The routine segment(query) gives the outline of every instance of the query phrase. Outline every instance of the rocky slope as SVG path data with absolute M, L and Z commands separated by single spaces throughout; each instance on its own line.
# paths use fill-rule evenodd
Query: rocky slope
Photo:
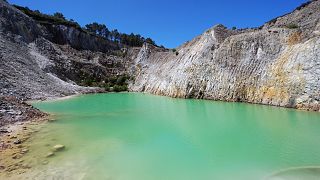
M 46 116 L 46 114 L 41 112 L 24 102 L 16 98 L 11 96 L 12 97 L 0 97 L 0 119 L 6 119 L 6 121 L 0 121 L 0 127 L 6 125 L 8 121 L 9 122 L 14 123 L 20 121 L 25 121 L 36 118 L 41 118 Z M 7 132 L 6 130 L 2 129 L 0 129 L 0 135 Z
M 134 72 L 137 80 L 129 87 L 134 91 L 140 91 L 181 98 L 199 98 L 229 101 L 235 101 L 255 103 L 289 107 L 319 111 L 320 107 L 320 10 L 320 1 L 316 0 L 305 4 L 288 14 L 274 19 L 259 28 L 240 30 L 230 30 L 222 25 L 217 25 L 191 41 L 177 48 L 177 52 L 163 50 L 147 45 L 143 47 L 135 61 Z
M 25 111 L 18 106 L 16 102 L 21 102 L 28 99 L 45 99 L 59 97 L 73 94 L 95 92 L 104 92 L 104 88 L 88 87 L 80 86 L 97 81 L 96 86 L 101 85 L 97 83 L 103 83 L 109 78 L 127 74 L 128 67 L 139 51 L 139 49 L 132 48 L 122 49 L 116 44 L 110 41 L 87 33 L 71 26 L 52 24 L 49 23 L 43 24 L 36 21 L 3 0 L 0 0 L 0 104 L 2 104 L 0 114 L 0 126 L 10 122 L 19 121 L 19 117 L 28 117 L 23 114 L 27 114 L 33 110 Z M 21 114 L 14 121 L 11 117 L 10 112 L 20 110 Z M 20 120 L 24 120 L 28 118 L 20 118 Z M 14 101 L 15 97 L 18 100 Z

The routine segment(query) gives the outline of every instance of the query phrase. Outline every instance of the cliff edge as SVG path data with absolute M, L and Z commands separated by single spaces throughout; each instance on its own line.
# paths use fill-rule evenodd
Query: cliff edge
M 136 77 L 135 81 L 130 87 L 132 91 L 148 92 L 160 95 L 183 98 L 198 98 L 228 101 L 246 102 L 320 111 L 320 21 L 320 1 L 316 0 L 304 4 L 290 13 L 272 20 L 259 28 L 238 30 L 230 30 L 222 25 L 216 25 L 201 35 L 172 51 L 163 51 L 155 47 L 146 44 L 141 50 L 135 61 L 135 67 L 133 71 Z

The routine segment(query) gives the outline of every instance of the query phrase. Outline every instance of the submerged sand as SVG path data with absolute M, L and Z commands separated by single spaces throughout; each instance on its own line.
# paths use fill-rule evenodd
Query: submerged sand
M 4 132 L 0 134 L 0 179 L 7 179 L 13 175 L 21 174 L 26 172 L 27 170 L 32 168 L 32 165 L 27 163 L 21 158 L 29 152 L 29 146 L 27 142 L 34 133 L 38 132 L 41 128 L 46 122 L 50 121 L 50 118 L 46 117 L 44 118 L 39 118 L 24 122 L 20 122 L 13 124 L 5 126 L 4 128 L 8 132 Z

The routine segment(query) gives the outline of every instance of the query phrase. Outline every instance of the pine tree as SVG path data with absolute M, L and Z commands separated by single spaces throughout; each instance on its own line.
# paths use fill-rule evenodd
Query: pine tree
M 56 14 L 55 12 L 53 16 L 60 19 L 66 20 L 66 19 L 62 13 L 58 12 L 56 12 Z

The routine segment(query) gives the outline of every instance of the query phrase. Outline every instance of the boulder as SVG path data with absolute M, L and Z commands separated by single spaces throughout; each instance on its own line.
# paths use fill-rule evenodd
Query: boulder
M 22 149 L 21 152 L 23 154 L 25 154 L 30 151 L 27 149 Z
M 50 157 L 54 156 L 54 152 L 48 152 L 46 156 L 46 157 Z
M 65 146 L 60 144 L 57 145 L 56 144 L 53 148 L 55 152 L 64 150 L 65 148 Z
M 21 144 L 23 142 L 19 139 L 16 140 L 12 143 L 17 144 Z

